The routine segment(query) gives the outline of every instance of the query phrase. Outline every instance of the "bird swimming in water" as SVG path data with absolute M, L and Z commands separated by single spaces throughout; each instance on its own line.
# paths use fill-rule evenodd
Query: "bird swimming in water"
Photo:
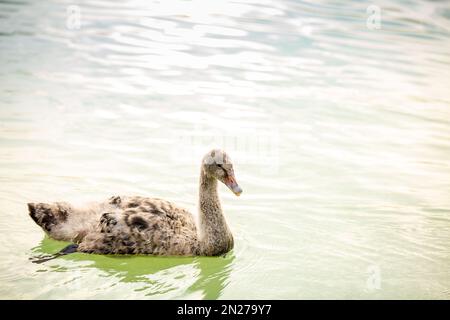
M 84 208 L 76 208 L 66 202 L 46 203 L 28 203 L 29 215 L 51 238 L 74 243 L 61 251 L 59 255 L 75 252 L 102 254 L 132 254 L 186 256 L 216 256 L 224 254 L 232 249 L 234 244 L 233 237 L 224 217 L 218 193 L 218 181 L 224 183 L 235 195 L 239 196 L 243 192 L 236 181 L 231 160 L 227 153 L 221 150 L 216 149 L 207 153 L 202 160 L 200 174 L 198 207 L 199 213 L 198 222 L 189 211 L 163 199 L 134 196 L 114 196 L 103 202 L 90 205 Z

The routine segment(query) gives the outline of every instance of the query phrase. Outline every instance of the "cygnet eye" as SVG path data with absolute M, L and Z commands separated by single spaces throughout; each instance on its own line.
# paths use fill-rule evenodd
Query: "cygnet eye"
M 221 166 L 220 168 L 216 170 L 216 175 L 220 176 L 224 176 L 225 174 L 224 170 L 223 170 Z

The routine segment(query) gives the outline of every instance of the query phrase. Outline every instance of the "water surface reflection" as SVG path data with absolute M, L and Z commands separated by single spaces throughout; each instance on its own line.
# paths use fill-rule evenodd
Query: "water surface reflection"
M 43 262 L 40 272 L 49 271 L 74 273 L 73 279 L 67 279 L 70 288 L 76 287 L 86 269 L 92 268 L 96 269 L 104 276 L 115 278 L 124 283 L 133 283 L 136 291 L 150 297 L 170 296 L 174 298 L 186 296 L 199 299 L 218 299 L 229 282 L 228 278 L 233 268 L 234 254 L 231 252 L 224 256 L 218 257 L 162 257 L 140 256 L 105 256 L 76 253 L 56 258 L 56 259 Z M 33 248 L 33 257 L 38 259 L 53 254 L 63 248 L 66 244 L 45 237 L 37 247 Z M 66 260 L 75 263 L 71 266 L 67 267 Z M 65 263 L 60 263 L 62 258 Z

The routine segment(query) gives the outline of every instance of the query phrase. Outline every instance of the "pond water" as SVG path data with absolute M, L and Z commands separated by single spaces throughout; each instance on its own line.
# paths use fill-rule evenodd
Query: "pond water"
M 343 299 L 450 298 L 450 5 L 444 1 L 376 1 L 377 8 L 365 1 L 277 1 L 273 0 L 199 1 L 48 1 L 0 1 L 0 298 L 29 299 L 162 299 L 171 298 L 214 299 Z M 26 202 L 64 201 L 78 203 L 104 200 L 113 195 L 145 195 L 165 198 L 196 211 L 200 157 L 214 146 L 226 149 L 234 160 L 236 176 L 244 192 L 238 199 L 222 185 L 220 191 L 226 218 L 235 238 L 235 249 L 226 256 L 217 258 L 173 258 L 87 255 L 77 253 L 40 264 L 31 263 L 30 259 L 61 250 L 67 243 L 50 240 L 28 216 Z

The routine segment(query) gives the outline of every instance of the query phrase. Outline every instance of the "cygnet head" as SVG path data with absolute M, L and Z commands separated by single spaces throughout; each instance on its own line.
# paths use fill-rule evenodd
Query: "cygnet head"
M 234 173 L 232 161 L 225 151 L 218 149 L 214 149 L 207 153 L 204 157 L 202 161 L 202 169 L 204 173 L 209 177 L 215 178 L 225 184 L 234 194 L 238 196 L 242 193 L 242 189 L 240 187 L 237 183 Z

